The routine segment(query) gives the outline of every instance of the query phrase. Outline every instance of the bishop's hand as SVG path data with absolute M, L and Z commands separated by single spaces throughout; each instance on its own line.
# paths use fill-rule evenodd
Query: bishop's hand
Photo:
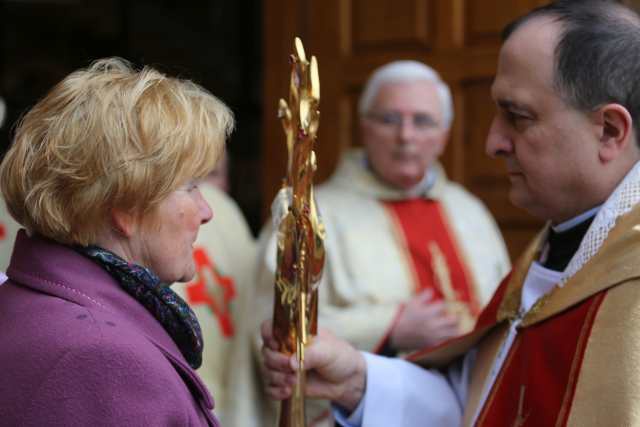
M 363 355 L 344 340 L 339 339 L 325 330 L 321 330 L 305 351 L 304 368 L 307 372 L 306 393 L 307 397 L 327 399 L 340 406 L 349 412 L 354 410 L 364 394 L 366 379 L 366 363 Z M 261 327 L 261 331 L 263 342 L 262 353 L 264 369 L 262 373 L 267 394 L 271 399 L 282 400 L 290 397 L 296 380 L 297 360 L 295 355 L 288 356 L 279 352 L 277 343 L 273 337 L 271 321 L 266 320 Z

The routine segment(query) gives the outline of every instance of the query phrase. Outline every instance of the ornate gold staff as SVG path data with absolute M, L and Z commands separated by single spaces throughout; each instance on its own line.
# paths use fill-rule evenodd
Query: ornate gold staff
M 287 175 L 279 196 L 281 212 L 286 212 L 278 228 L 277 262 L 273 325 L 274 335 L 282 352 L 296 355 L 300 366 L 304 366 L 304 349 L 317 330 L 317 289 L 321 276 L 324 263 L 324 228 L 318 216 L 313 195 L 312 179 L 316 168 L 316 160 L 313 148 L 319 124 L 319 78 L 316 58 L 307 61 L 301 39 L 295 38 L 295 54 L 290 56 L 291 68 L 289 103 L 281 98 L 279 102 L 279 114 L 286 136 L 288 155 Z M 304 370 L 300 368 L 292 397 L 281 403 L 278 427 L 306 427 L 304 398 L 305 378 Z

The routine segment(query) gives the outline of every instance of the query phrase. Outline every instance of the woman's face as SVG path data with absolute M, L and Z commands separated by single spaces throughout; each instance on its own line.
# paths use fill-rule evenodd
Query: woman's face
M 196 183 L 191 181 L 168 195 L 147 217 L 143 218 L 139 233 L 135 238 L 139 241 L 135 245 L 141 265 L 151 269 L 164 283 L 183 282 L 191 280 L 195 274 L 195 266 L 192 255 L 193 247 L 200 226 L 208 222 L 214 216 L 208 204 L 204 199 Z

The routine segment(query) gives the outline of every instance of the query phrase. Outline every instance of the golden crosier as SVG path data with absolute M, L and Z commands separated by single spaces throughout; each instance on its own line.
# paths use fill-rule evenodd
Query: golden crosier
M 317 330 L 317 291 L 324 264 L 324 228 L 318 216 L 313 195 L 313 176 L 316 169 L 316 158 L 313 150 L 319 123 L 319 82 L 317 62 L 314 56 L 308 62 L 301 40 L 295 38 L 295 53 L 290 56 L 291 70 L 289 101 L 279 100 L 279 114 L 285 133 L 288 152 L 287 174 L 278 198 L 281 204 L 280 209 L 284 214 L 278 228 L 277 255 L 273 324 L 274 335 L 283 353 L 295 354 L 301 367 L 304 365 L 304 349 Z M 299 369 L 292 397 L 282 402 L 278 422 L 279 427 L 306 427 L 304 401 L 305 378 L 303 369 Z

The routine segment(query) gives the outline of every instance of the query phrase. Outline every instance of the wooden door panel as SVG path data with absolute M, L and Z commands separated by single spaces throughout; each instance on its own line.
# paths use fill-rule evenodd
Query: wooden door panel
M 505 7 L 505 0 L 467 0 L 466 16 L 466 45 L 471 46 L 484 43 L 490 43 L 494 44 L 500 42 L 500 35 L 504 26 L 519 14 L 517 8 L 525 11 L 535 6 L 535 2 L 525 2 L 524 6 L 517 5 L 523 1 L 514 1 L 510 7 Z
M 356 54 L 370 50 L 379 50 L 392 49 L 404 45 L 409 45 L 425 49 L 430 49 L 432 43 L 433 23 L 433 0 L 343 0 L 350 5 L 350 38 L 353 44 L 351 51 Z

